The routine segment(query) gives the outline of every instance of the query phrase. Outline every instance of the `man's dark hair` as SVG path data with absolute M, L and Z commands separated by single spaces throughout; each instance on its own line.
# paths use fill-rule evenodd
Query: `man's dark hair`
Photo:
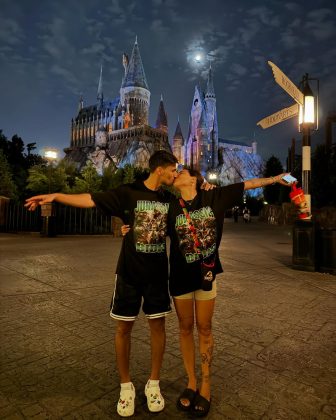
M 151 173 L 155 171 L 156 168 L 160 166 L 164 168 L 171 165 L 175 165 L 178 161 L 176 157 L 171 153 L 166 151 L 167 150 L 159 150 L 152 155 L 149 160 L 149 168 Z

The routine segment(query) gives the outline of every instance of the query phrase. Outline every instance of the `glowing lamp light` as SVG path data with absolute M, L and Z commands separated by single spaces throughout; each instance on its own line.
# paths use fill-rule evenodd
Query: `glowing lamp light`
M 45 159 L 47 159 L 50 163 L 58 159 L 59 150 L 57 148 L 51 147 L 45 147 L 42 149 L 42 153 Z
M 217 177 L 217 173 L 213 172 L 209 172 L 208 174 L 208 178 L 211 182 L 212 181 L 216 180 L 218 176 Z
M 303 81 L 303 86 L 302 91 L 304 98 L 304 104 L 299 106 L 299 125 L 304 124 L 309 124 L 314 125 L 316 122 L 316 109 L 315 98 L 313 93 L 309 85 L 307 76 L 306 75 Z
M 51 159 L 57 159 L 58 156 L 57 151 L 51 150 L 46 150 L 44 156 L 46 157 L 44 158 Z

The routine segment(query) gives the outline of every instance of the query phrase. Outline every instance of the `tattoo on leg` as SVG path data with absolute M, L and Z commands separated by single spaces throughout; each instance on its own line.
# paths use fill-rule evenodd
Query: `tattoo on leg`
M 206 353 L 201 353 L 201 363 L 204 364 L 208 364 L 210 368 L 213 354 L 213 345 L 208 348 Z

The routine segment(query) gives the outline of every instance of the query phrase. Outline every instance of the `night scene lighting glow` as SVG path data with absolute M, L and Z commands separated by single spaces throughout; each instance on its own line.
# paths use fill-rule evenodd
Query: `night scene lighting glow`
M 305 73 L 320 80 L 319 113 L 319 130 L 312 133 L 312 146 L 325 141 L 325 123 L 328 113 L 336 109 L 336 90 L 335 75 L 336 3 L 332 0 L 279 2 L 251 1 L 194 0 L 176 1 L 149 0 L 144 8 L 142 2 L 123 2 L 119 0 L 101 0 L 94 4 L 88 0 L 82 0 L 79 9 L 77 2 L 47 0 L 38 2 L 3 0 L 1 4 L 0 31 L 0 63 L 1 67 L 0 128 L 7 137 L 17 134 L 27 143 L 36 142 L 38 152 L 50 145 L 59 149 L 61 158 L 63 149 L 70 146 L 71 119 L 77 116 L 81 95 L 85 107 L 96 102 L 101 64 L 103 71 L 103 97 L 112 99 L 118 96 L 124 71 L 122 57 L 124 52 L 130 56 L 136 35 L 150 92 L 149 125 L 154 126 L 162 93 L 168 118 L 169 140 L 173 137 L 179 114 L 182 133 L 187 137 L 190 111 L 196 84 L 205 87 L 210 63 L 212 68 L 218 118 L 218 130 L 221 138 L 251 145 L 253 138 L 257 142 L 258 152 L 265 160 L 274 153 L 284 164 L 292 137 L 301 142 L 297 118 L 292 118 L 264 130 L 255 124 L 262 119 L 292 105 L 294 101 L 274 80 L 267 61 L 273 61 L 297 87 Z

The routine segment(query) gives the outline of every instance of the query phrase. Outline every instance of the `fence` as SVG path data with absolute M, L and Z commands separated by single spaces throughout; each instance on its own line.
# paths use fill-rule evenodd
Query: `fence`
M 111 234 L 115 236 L 120 236 L 120 231 L 121 221 L 117 218 L 103 215 L 97 208 L 93 208 L 85 209 L 66 206 L 55 203 L 54 223 L 57 234 Z M 0 198 L 0 232 L 22 232 L 26 231 L 33 232 L 41 232 L 43 224 L 43 219 L 40 208 L 33 212 L 28 211 L 24 206 L 4 198 Z

